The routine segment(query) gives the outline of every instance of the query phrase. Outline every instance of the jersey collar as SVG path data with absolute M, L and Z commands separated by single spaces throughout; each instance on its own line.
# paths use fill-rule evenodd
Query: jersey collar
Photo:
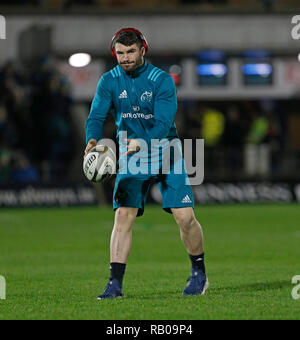
M 144 60 L 144 64 L 138 68 L 131 72 L 127 73 L 127 75 L 133 78 L 135 78 L 139 76 L 139 75 L 145 71 L 148 65 L 149 64 L 145 61 Z

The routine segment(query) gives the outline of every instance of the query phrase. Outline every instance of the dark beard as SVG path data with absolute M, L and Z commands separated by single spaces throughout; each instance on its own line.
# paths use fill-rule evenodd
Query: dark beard
M 134 68 L 128 71 L 124 70 L 127 74 L 133 73 L 134 71 L 144 65 L 144 60 L 142 57 L 137 64 L 137 61 L 136 64 Z

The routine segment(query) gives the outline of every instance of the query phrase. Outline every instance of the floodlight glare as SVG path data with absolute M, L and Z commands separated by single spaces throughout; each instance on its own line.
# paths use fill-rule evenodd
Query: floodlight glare
M 69 64 L 74 67 L 84 67 L 88 65 L 91 61 L 91 57 L 89 54 L 85 53 L 75 53 L 77 54 L 73 54 L 69 59 Z

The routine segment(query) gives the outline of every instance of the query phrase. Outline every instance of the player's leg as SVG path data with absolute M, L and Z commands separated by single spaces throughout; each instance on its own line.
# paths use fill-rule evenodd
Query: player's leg
M 131 249 L 132 241 L 132 227 L 138 212 L 138 208 L 124 207 L 116 208 L 114 225 L 113 230 L 111 235 L 110 250 L 110 278 L 105 290 L 103 294 L 98 297 L 99 300 L 110 298 L 120 297 L 123 296 L 122 288 L 123 284 L 123 279 L 125 272 L 127 260 Z
M 116 208 L 114 225 L 113 230 L 111 235 L 110 250 L 110 271 L 112 280 L 116 279 L 122 288 L 123 283 L 123 279 L 125 272 L 127 260 L 131 249 L 132 241 L 132 229 L 136 216 L 137 216 L 138 208 L 125 207 L 121 207 L 117 209 Z
M 184 291 L 183 294 L 192 295 L 204 294 L 208 284 L 205 271 L 204 258 L 204 245 L 202 228 L 195 217 L 193 208 L 194 204 L 193 192 L 187 175 L 185 171 L 184 162 L 183 158 L 177 158 L 171 165 L 169 173 L 165 174 L 162 178 L 159 184 L 163 199 L 163 208 L 168 212 L 173 214 L 176 221 L 180 228 L 181 238 L 189 255 L 192 265 L 192 274 L 189 280 L 189 284 Z M 181 171 L 175 171 L 179 164 L 182 163 Z
M 122 263 L 126 264 L 128 256 L 130 252 L 132 241 L 132 227 L 138 212 L 138 208 L 125 207 L 121 207 L 116 210 L 115 215 L 114 227 L 112 233 L 111 237 L 110 250 L 110 257 L 111 263 Z
M 143 214 L 146 197 L 149 185 L 147 178 L 141 178 L 135 177 L 128 175 L 118 175 L 116 179 L 114 194 L 113 205 L 115 212 L 115 218 L 113 230 L 111 235 L 110 250 L 110 269 L 111 277 L 104 293 L 98 299 L 112 298 L 122 296 L 122 289 L 123 279 L 125 272 L 127 259 L 131 250 L 132 238 L 132 227 L 136 217 Z
M 204 260 L 204 247 L 203 232 L 200 224 L 197 220 L 195 216 L 194 211 L 192 207 L 185 207 L 181 208 L 171 208 L 174 218 L 180 229 L 180 233 L 182 241 L 189 255 L 191 261 L 192 267 L 192 273 L 188 281 L 188 284 L 183 293 L 185 295 L 197 295 L 201 294 L 203 295 L 208 287 L 208 281 L 206 275 Z
M 203 232 L 200 224 L 197 220 L 195 216 L 194 211 L 192 207 L 184 207 L 182 208 L 171 208 L 174 218 L 180 229 L 181 240 L 185 246 L 188 253 L 193 256 L 196 256 L 204 253 L 204 247 Z
M 174 218 L 180 229 L 181 239 L 188 253 L 193 267 L 198 268 L 205 274 L 204 253 L 204 243 L 203 232 L 200 224 L 197 220 L 194 213 L 194 209 L 191 207 L 185 207 L 181 208 L 171 208 Z

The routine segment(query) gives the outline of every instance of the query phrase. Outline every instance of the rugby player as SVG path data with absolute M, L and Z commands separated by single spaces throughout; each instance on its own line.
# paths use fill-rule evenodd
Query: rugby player
M 204 294 L 208 286 L 204 261 L 203 231 L 194 214 L 194 203 L 193 194 L 184 166 L 181 175 L 174 171 L 174 159 L 170 167 L 169 173 L 149 173 L 133 174 L 129 171 L 124 173 L 120 171 L 124 160 L 131 157 L 141 149 L 139 139 L 143 139 L 150 147 L 152 140 L 163 140 L 171 141 L 179 138 L 174 121 L 177 109 L 176 88 L 172 77 L 162 70 L 145 61 L 145 55 L 149 47 L 145 36 L 138 30 L 134 28 L 123 28 L 113 36 L 110 47 L 113 57 L 117 59 L 118 65 L 103 75 L 100 79 L 86 124 L 86 155 L 102 138 L 103 125 L 108 114 L 112 114 L 115 121 L 120 147 L 124 152 L 120 153 L 119 166 L 116 178 L 113 196 L 113 207 L 115 211 L 115 217 L 110 246 L 110 278 L 103 294 L 97 296 L 99 300 L 123 296 L 123 278 L 132 243 L 132 228 L 136 217 L 143 214 L 149 186 L 152 180 L 157 182 L 161 192 L 163 201 L 163 209 L 172 214 L 180 229 L 181 238 L 191 261 L 191 275 L 183 292 L 184 295 L 195 295 Z M 121 139 L 121 132 L 126 132 L 127 136 L 126 140 Z M 159 167 L 161 163 L 162 152 L 159 152 Z

